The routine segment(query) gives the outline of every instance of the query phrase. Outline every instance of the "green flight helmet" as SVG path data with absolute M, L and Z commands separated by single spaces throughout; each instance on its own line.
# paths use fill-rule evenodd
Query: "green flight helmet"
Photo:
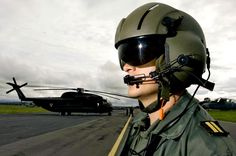
M 158 63 L 157 67 L 157 71 L 160 72 L 167 69 L 171 65 L 172 69 L 182 66 L 181 70 L 177 70 L 167 77 L 168 79 L 171 90 L 176 90 L 188 88 L 192 84 L 198 84 L 202 85 L 202 74 L 204 73 L 205 69 L 207 55 L 207 51 L 204 34 L 200 26 L 196 20 L 185 12 L 176 9 L 170 6 L 160 3 L 149 3 L 144 5 L 143 5 L 132 12 L 125 18 L 121 20 L 117 28 L 115 38 L 115 48 L 118 49 L 119 57 L 121 68 L 127 63 L 135 66 L 144 64 L 156 58 Z

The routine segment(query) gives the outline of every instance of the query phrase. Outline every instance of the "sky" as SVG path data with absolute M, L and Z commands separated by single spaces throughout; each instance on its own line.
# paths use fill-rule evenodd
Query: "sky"
M 96 1 L 91 0 L 0 0 L 0 99 L 17 98 L 15 93 L 6 94 L 5 92 L 11 88 L 4 83 L 11 81 L 14 76 L 19 84 L 26 82 L 31 85 L 44 85 L 70 87 L 81 87 L 87 89 L 107 91 L 123 94 L 127 93 L 127 87 L 123 82 L 123 77 L 125 73 L 121 71 L 119 66 L 117 52 L 114 46 L 114 39 L 116 28 L 121 19 L 126 16 L 132 11 L 143 4 L 154 1 L 142 0 L 121 0 L 117 1 L 103 0 Z M 186 12 L 195 18 L 201 26 L 205 34 L 206 42 L 210 52 L 211 58 L 211 76 L 210 80 L 216 84 L 213 92 L 200 88 L 196 96 L 200 100 L 206 97 L 214 98 L 223 97 L 236 99 L 236 72 L 234 72 L 236 67 L 235 55 L 236 35 L 235 31 L 236 19 L 236 0 L 221 1 L 217 0 L 200 0 L 196 1 L 184 0 L 161 0 L 156 2 L 164 3 Z M 61 92 L 50 91 L 38 92 L 32 91 L 32 88 L 23 88 L 24 93 L 28 96 L 60 96 Z M 197 86 L 193 86 L 188 89 L 191 94 Z

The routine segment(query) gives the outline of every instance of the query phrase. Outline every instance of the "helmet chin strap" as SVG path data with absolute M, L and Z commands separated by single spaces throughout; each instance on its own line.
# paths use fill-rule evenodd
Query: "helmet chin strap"
M 139 108 L 141 109 L 141 111 L 149 114 L 154 112 L 161 108 L 160 101 L 160 92 L 158 88 L 157 97 L 158 98 L 157 101 L 154 102 L 150 104 L 146 107 L 144 107 L 142 103 L 140 102 L 142 101 L 139 101 L 139 105 L 143 106 Z
M 149 73 L 149 76 L 145 76 L 145 74 L 143 74 L 132 76 L 126 75 L 124 78 L 124 82 L 129 85 L 136 85 L 136 88 L 139 88 L 140 83 L 142 85 L 143 82 L 146 82 L 155 80 L 158 86 L 157 97 L 157 101 L 156 101 L 152 103 L 146 107 L 139 101 L 139 105 L 142 112 L 149 113 L 149 114 L 154 112 L 158 110 L 162 107 L 163 107 L 166 102 L 169 101 L 170 93 L 170 89 L 168 81 L 160 78 L 157 79 L 157 73 L 156 71 Z M 150 80 L 146 80 L 146 78 L 151 78 L 153 79 Z M 151 77 L 156 77 L 154 78 Z M 159 115 L 162 116 L 164 115 Z
M 136 85 L 136 88 L 139 88 L 139 85 L 142 85 L 143 82 L 146 82 L 155 80 L 158 85 L 157 97 L 157 101 L 153 103 L 152 103 L 146 107 L 144 107 L 142 103 L 139 100 L 140 109 L 144 112 L 148 113 L 152 113 L 156 111 L 161 108 L 163 104 L 165 104 L 168 100 L 169 102 L 170 92 L 170 83 L 167 77 L 166 77 L 172 70 L 167 71 L 159 67 L 163 67 L 164 57 L 163 55 L 157 59 L 156 64 L 157 70 L 149 73 L 149 77 L 144 74 L 134 75 L 135 76 L 126 75 L 124 78 L 124 83 L 130 85 Z M 147 79 L 148 78 L 150 79 Z M 162 101 L 162 104 L 161 103 Z
M 158 110 L 160 110 L 160 119 L 161 121 L 164 117 L 164 112 L 162 107 L 164 106 L 167 101 L 169 101 L 170 93 L 170 85 L 169 80 L 159 73 L 162 73 L 158 71 L 162 71 L 163 70 L 158 68 L 161 67 L 162 67 L 163 59 L 164 59 L 163 54 L 162 56 L 158 58 L 156 62 L 159 63 L 156 66 L 158 70 L 150 73 L 151 74 L 149 74 L 152 79 L 156 80 L 157 84 L 158 84 L 157 101 L 149 105 L 141 111 L 148 113 L 152 113 Z
M 149 114 L 154 112 L 158 110 L 160 110 L 160 119 L 162 120 L 164 117 L 164 112 L 162 107 L 166 104 L 167 101 L 165 99 L 161 99 L 162 90 L 160 85 L 158 88 L 157 97 L 157 101 L 154 102 L 150 104 L 146 107 L 145 108 L 141 102 L 140 100 L 139 103 L 139 104 L 141 111 Z

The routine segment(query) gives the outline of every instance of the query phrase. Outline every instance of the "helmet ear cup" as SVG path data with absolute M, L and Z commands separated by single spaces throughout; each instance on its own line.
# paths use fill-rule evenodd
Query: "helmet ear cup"
M 188 65 L 184 65 L 179 72 L 175 72 L 173 75 L 187 88 L 188 87 L 192 84 L 196 84 L 198 81 L 197 79 L 202 77 L 202 73 L 203 74 L 205 70 L 206 60 L 206 50 L 205 46 L 201 40 L 202 39 L 195 34 L 189 31 L 181 32 L 180 30 L 176 36 L 172 38 L 168 38 L 166 41 L 169 47 L 169 56 L 170 62 L 179 58 L 181 55 L 188 56 L 191 58 L 189 61 Z M 175 67 L 181 65 L 179 61 L 178 63 L 176 63 Z
M 189 87 L 185 85 L 182 81 L 178 80 L 182 78 L 177 78 L 174 74 L 170 74 L 168 75 L 163 75 L 165 76 L 161 78 L 161 81 L 165 81 L 166 84 L 168 84 L 169 92 L 172 93 L 178 92 L 185 89 L 187 87 Z M 163 71 L 168 70 L 168 66 L 170 62 L 169 62 L 168 58 L 168 54 L 164 55 L 164 54 L 160 56 L 156 61 L 156 70 L 158 73 L 162 73 Z

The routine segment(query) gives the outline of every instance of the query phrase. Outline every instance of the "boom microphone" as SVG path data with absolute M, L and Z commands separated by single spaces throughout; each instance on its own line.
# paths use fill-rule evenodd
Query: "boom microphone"
M 127 75 L 122 79 L 124 79 L 124 83 L 128 85 L 136 85 L 137 89 L 138 88 L 140 87 L 138 86 L 144 82 L 153 81 L 155 80 L 156 82 L 161 79 L 161 78 L 166 77 L 170 74 L 175 73 L 173 72 L 184 71 L 184 70 L 180 69 L 185 66 L 192 67 L 196 66 L 197 62 L 198 61 L 191 57 L 193 56 L 185 55 L 180 55 L 175 61 L 175 63 L 177 63 L 180 65 L 178 66 L 173 67 L 172 64 L 168 66 L 162 71 L 158 72 L 156 71 L 150 72 L 148 76 L 147 76 L 144 74 L 135 75 L 129 76 L 131 75 Z M 199 85 L 207 89 L 212 91 L 214 88 L 214 86 L 215 84 L 209 81 L 202 78 L 200 78 L 194 75 L 194 73 L 188 73 L 195 77 Z M 150 79 L 147 79 L 148 78 Z
M 137 75 L 132 75 L 134 76 L 127 75 L 122 79 L 124 79 L 124 83 L 128 85 L 134 85 L 135 84 L 137 88 L 139 88 L 139 84 L 143 84 L 141 83 L 148 81 L 153 81 L 151 80 L 146 80 L 146 78 L 150 78 L 150 76 L 146 76 L 145 74 L 141 74 Z

